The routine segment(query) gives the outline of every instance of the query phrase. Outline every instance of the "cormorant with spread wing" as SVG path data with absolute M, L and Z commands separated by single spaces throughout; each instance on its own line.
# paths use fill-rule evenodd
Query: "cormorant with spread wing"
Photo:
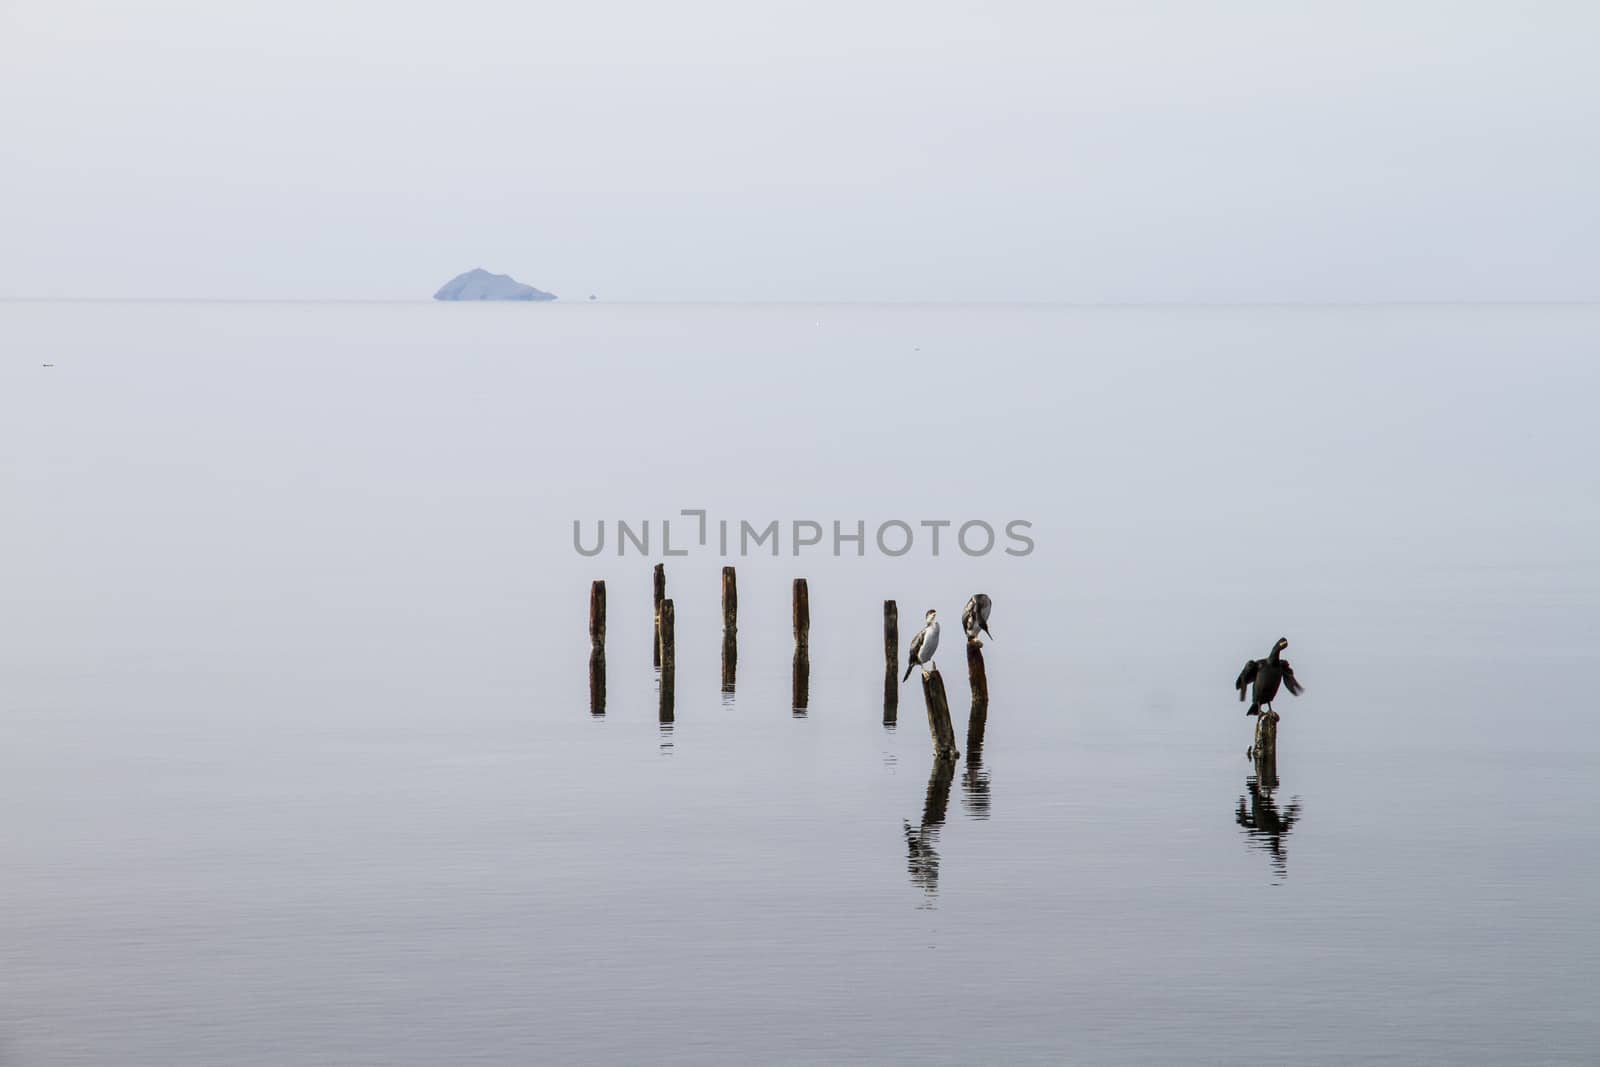
M 1298 696 L 1304 690 L 1296 678 L 1288 661 L 1280 657 L 1281 651 L 1289 646 L 1286 638 L 1280 638 L 1274 645 L 1267 659 L 1248 661 L 1236 680 L 1240 701 L 1244 701 L 1246 687 L 1251 686 L 1251 704 L 1246 714 L 1250 716 L 1259 715 L 1262 704 L 1272 711 L 1271 704 L 1278 691 L 1280 682 L 1294 695 Z

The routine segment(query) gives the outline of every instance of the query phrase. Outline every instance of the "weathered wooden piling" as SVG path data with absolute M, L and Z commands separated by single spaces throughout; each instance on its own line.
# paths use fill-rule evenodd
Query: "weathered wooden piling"
M 738 603 L 736 577 L 736 569 L 732 566 L 724 566 L 722 570 L 722 603 L 724 632 L 730 634 L 737 633 L 737 615 Z
M 674 602 L 670 599 L 663 599 L 661 607 L 660 630 L 661 630 L 660 647 L 663 672 L 675 668 L 675 613 Z
M 885 662 L 887 675 L 894 676 L 898 675 L 898 622 L 897 603 L 893 600 L 885 600 L 883 606 Z
M 794 654 L 793 665 L 793 698 L 792 709 L 795 717 L 804 717 L 807 712 L 809 697 L 809 674 L 810 668 L 808 652 L 804 649 L 797 647 Z
M 1247 757 L 1257 759 L 1270 759 L 1275 764 L 1275 747 L 1279 716 L 1274 710 L 1263 709 L 1256 720 L 1253 745 L 1247 750 Z
M 591 590 L 589 630 L 591 641 L 590 676 L 591 710 L 592 715 L 603 715 L 605 710 L 606 669 L 605 656 L 606 614 L 606 589 L 604 580 L 597 580 L 592 583 Z
M 722 649 L 722 692 L 731 694 L 735 691 L 737 660 L 737 592 L 735 567 L 725 566 L 722 573 L 723 642 Z
M 738 657 L 736 635 L 725 631 L 723 636 L 722 651 L 722 672 L 721 691 L 726 694 L 733 694 L 736 690 L 737 659 Z
M 661 645 L 661 624 L 662 606 L 665 599 L 666 583 L 664 564 L 655 564 L 653 571 L 654 638 L 653 647 L 653 666 L 658 667 L 662 666 Z
M 809 651 L 809 627 L 810 623 L 808 585 L 806 578 L 795 578 L 793 584 L 793 626 L 796 649 Z
M 663 599 L 661 604 L 659 649 L 660 655 L 660 722 L 670 722 L 674 721 L 675 693 L 675 614 L 673 600 Z
M 804 716 L 808 707 L 809 693 L 809 629 L 810 621 L 808 586 L 806 578 L 796 578 L 793 582 L 793 627 L 795 646 L 793 665 L 793 712 L 796 717 Z
M 602 718 L 605 714 L 606 696 L 606 666 L 603 652 L 592 651 L 589 666 L 589 675 L 591 702 L 591 715 Z
M 956 746 L 946 691 L 940 672 L 936 669 L 923 675 L 922 682 L 930 732 L 936 758 L 945 759 L 957 759 L 960 753 Z
M 898 672 L 898 624 L 897 603 L 893 600 L 885 600 L 883 608 L 885 661 L 884 708 L 883 722 L 886 727 L 895 725 L 897 721 L 899 683 Z
M 989 700 L 986 672 L 981 642 L 970 638 L 966 644 L 966 649 L 971 695 L 971 707 L 975 713 L 980 707 L 986 711 Z
M 589 632 L 593 650 L 603 653 L 606 634 L 606 586 L 604 580 L 594 580 L 591 587 Z
M 991 601 L 984 594 L 975 594 L 963 615 L 963 630 L 967 633 L 966 650 L 971 702 L 967 735 L 967 767 L 963 777 L 963 787 L 967 805 L 975 816 L 986 819 L 989 810 L 988 777 L 982 768 L 982 751 L 989 699 L 986 669 L 981 642 L 975 635 Z

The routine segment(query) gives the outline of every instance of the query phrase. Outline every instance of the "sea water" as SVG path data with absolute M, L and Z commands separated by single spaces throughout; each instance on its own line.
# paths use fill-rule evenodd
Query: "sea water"
M 7 303 L 0 323 L 0 1063 L 106 1065 L 556 1063 L 1588 1063 L 1596 1056 L 1600 757 L 1592 684 L 1600 664 L 1600 309 L 1588 307 L 1112 308 L 1073 307 Z M 898 601 L 901 654 L 927 608 L 937 608 L 961 762 L 936 765 L 915 675 L 885 726 L 882 601 Z M 1305 695 L 1280 694 L 1277 766 L 1263 781 L 1233 677 L 1282 635 Z M 959 609 L 978 590 L 992 595 L 988 716 L 973 746 Z M 651 565 L 664 560 L 676 615 L 676 702 L 663 724 L 652 660 Z M 591 713 L 587 613 L 592 580 L 608 585 L 607 705 Z M 1030 552 L 967 554 L 950 537 L 967 522 L 1026 523 Z M 809 579 L 810 693 L 794 707 L 790 588 Z M 738 666 L 732 693 L 721 686 L 720 570 L 738 566 Z M 780 523 L 780 550 L 719 551 L 718 522 Z M 918 535 L 905 555 L 884 554 L 872 534 L 895 521 Z M 652 528 L 651 552 L 617 551 L 616 522 Z M 572 539 L 604 522 L 607 550 L 585 557 Z M 827 532 L 795 555 L 796 521 Z

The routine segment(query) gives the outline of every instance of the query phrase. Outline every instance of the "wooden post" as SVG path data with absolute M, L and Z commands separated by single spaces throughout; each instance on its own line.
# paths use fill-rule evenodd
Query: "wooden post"
M 737 658 L 737 593 L 735 567 L 725 566 L 722 572 L 723 637 L 722 658 L 722 692 L 735 693 Z
M 989 700 L 985 665 L 980 641 L 969 639 L 966 645 L 971 695 L 971 708 L 975 714 L 980 708 L 986 712 Z
M 603 654 L 606 634 L 606 586 L 604 580 L 594 580 L 591 587 L 590 615 L 589 630 L 592 649 Z
M 726 694 L 733 694 L 736 690 L 737 656 L 737 642 L 734 634 L 725 631 L 723 638 L 722 653 L 722 678 L 721 691 Z
M 591 587 L 590 616 L 589 629 L 591 641 L 590 676 L 591 704 L 591 715 L 602 716 L 605 710 L 606 669 L 605 658 L 606 614 L 606 589 L 604 580 L 595 580 Z
M 804 717 L 807 711 L 809 695 L 809 600 L 807 579 L 797 577 L 793 582 L 793 627 L 795 643 L 793 666 L 793 712 L 796 717 Z
M 725 566 L 722 570 L 722 603 L 724 632 L 730 634 L 737 633 L 737 613 L 738 603 L 735 566 Z
M 884 692 L 884 715 L 883 722 L 886 727 L 892 727 L 897 723 L 898 696 L 900 685 L 898 677 L 898 618 L 896 600 L 885 600 L 883 606 L 884 632 L 884 645 L 886 665 Z
M 809 652 L 809 630 L 810 618 L 807 580 L 803 578 L 795 578 L 793 585 L 793 625 L 796 648 Z
M 794 653 L 793 666 L 793 713 L 795 717 L 804 717 L 807 713 L 809 693 L 809 655 L 805 649 L 797 648 Z
M 664 673 L 675 668 L 675 615 L 674 602 L 670 599 L 663 599 L 661 607 L 661 637 L 660 641 L 661 665 Z
M 660 721 L 665 723 L 674 721 L 675 689 L 675 614 L 673 600 L 663 599 L 661 606 L 659 647 L 661 662 L 660 691 Z
M 884 645 L 886 665 L 886 672 L 891 676 L 898 676 L 898 624 L 897 603 L 893 600 L 885 600 L 883 607 L 884 629 Z
M 930 731 L 936 759 L 957 759 L 960 754 L 956 747 L 946 691 L 940 673 L 936 669 L 923 676 L 922 682 Z
M 963 773 L 963 788 L 964 804 L 975 818 L 988 818 L 990 803 L 988 774 L 982 769 L 982 752 L 989 700 L 986 671 L 981 641 L 969 637 L 966 643 L 967 660 L 971 697 L 967 738 L 966 768 Z
M 1259 713 L 1255 727 L 1254 742 L 1247 752 L 1248 758 L 1271 760 L 1275 767 L 1275 751 L 1277 728 L 1279 717 L 1275 711 L 1266 708 Z
M 666 584 L 664 564 L 655 564 L 653 572 L 654 638 L 653 651 L 653 666 L 662 667 L 661 646 L 661 622 L 662 606 L 665 599 Z

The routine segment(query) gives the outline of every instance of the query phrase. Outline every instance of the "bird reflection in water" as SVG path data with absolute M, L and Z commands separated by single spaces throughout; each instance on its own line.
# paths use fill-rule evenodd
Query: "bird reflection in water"
M 1296 796 L 1286 808 L 1280 808 L 1273 794 L 1280 784 L 1277 776 L 1275 755 L 1260 757 L 1255 760 L 1255 774 L 1246 778 L 1246 794 L 1239 797 L 1235 814 L 1237 824 L 1245 830 L 1248 845 L 1267 852 L 1278 883 L 1287 877 L 1287 858 L 1283 841 L 1301 816 L 1301 800 Z
M 970 712 L 966 744 L 966 765 L 962 775 L 963 797 L 963 806 L 969 815 L 978 819 L 988 819 L 990 812 L 990 784 L 989 773 L 982 765 L 983 748 L 987 714 L 987 705 L 974 704 Z
M 915 828 L 905 820 L 904 829 L 908 851 L 908 870 L 913 884 L 922 888 L 928 899 L 924 906 L 929 908 L 937 894 L 940 859 L 937 850 L 938 836 L 945 821 L 955 770 L 955 759 L 936 758 L 931 772 L 920 826 Z

